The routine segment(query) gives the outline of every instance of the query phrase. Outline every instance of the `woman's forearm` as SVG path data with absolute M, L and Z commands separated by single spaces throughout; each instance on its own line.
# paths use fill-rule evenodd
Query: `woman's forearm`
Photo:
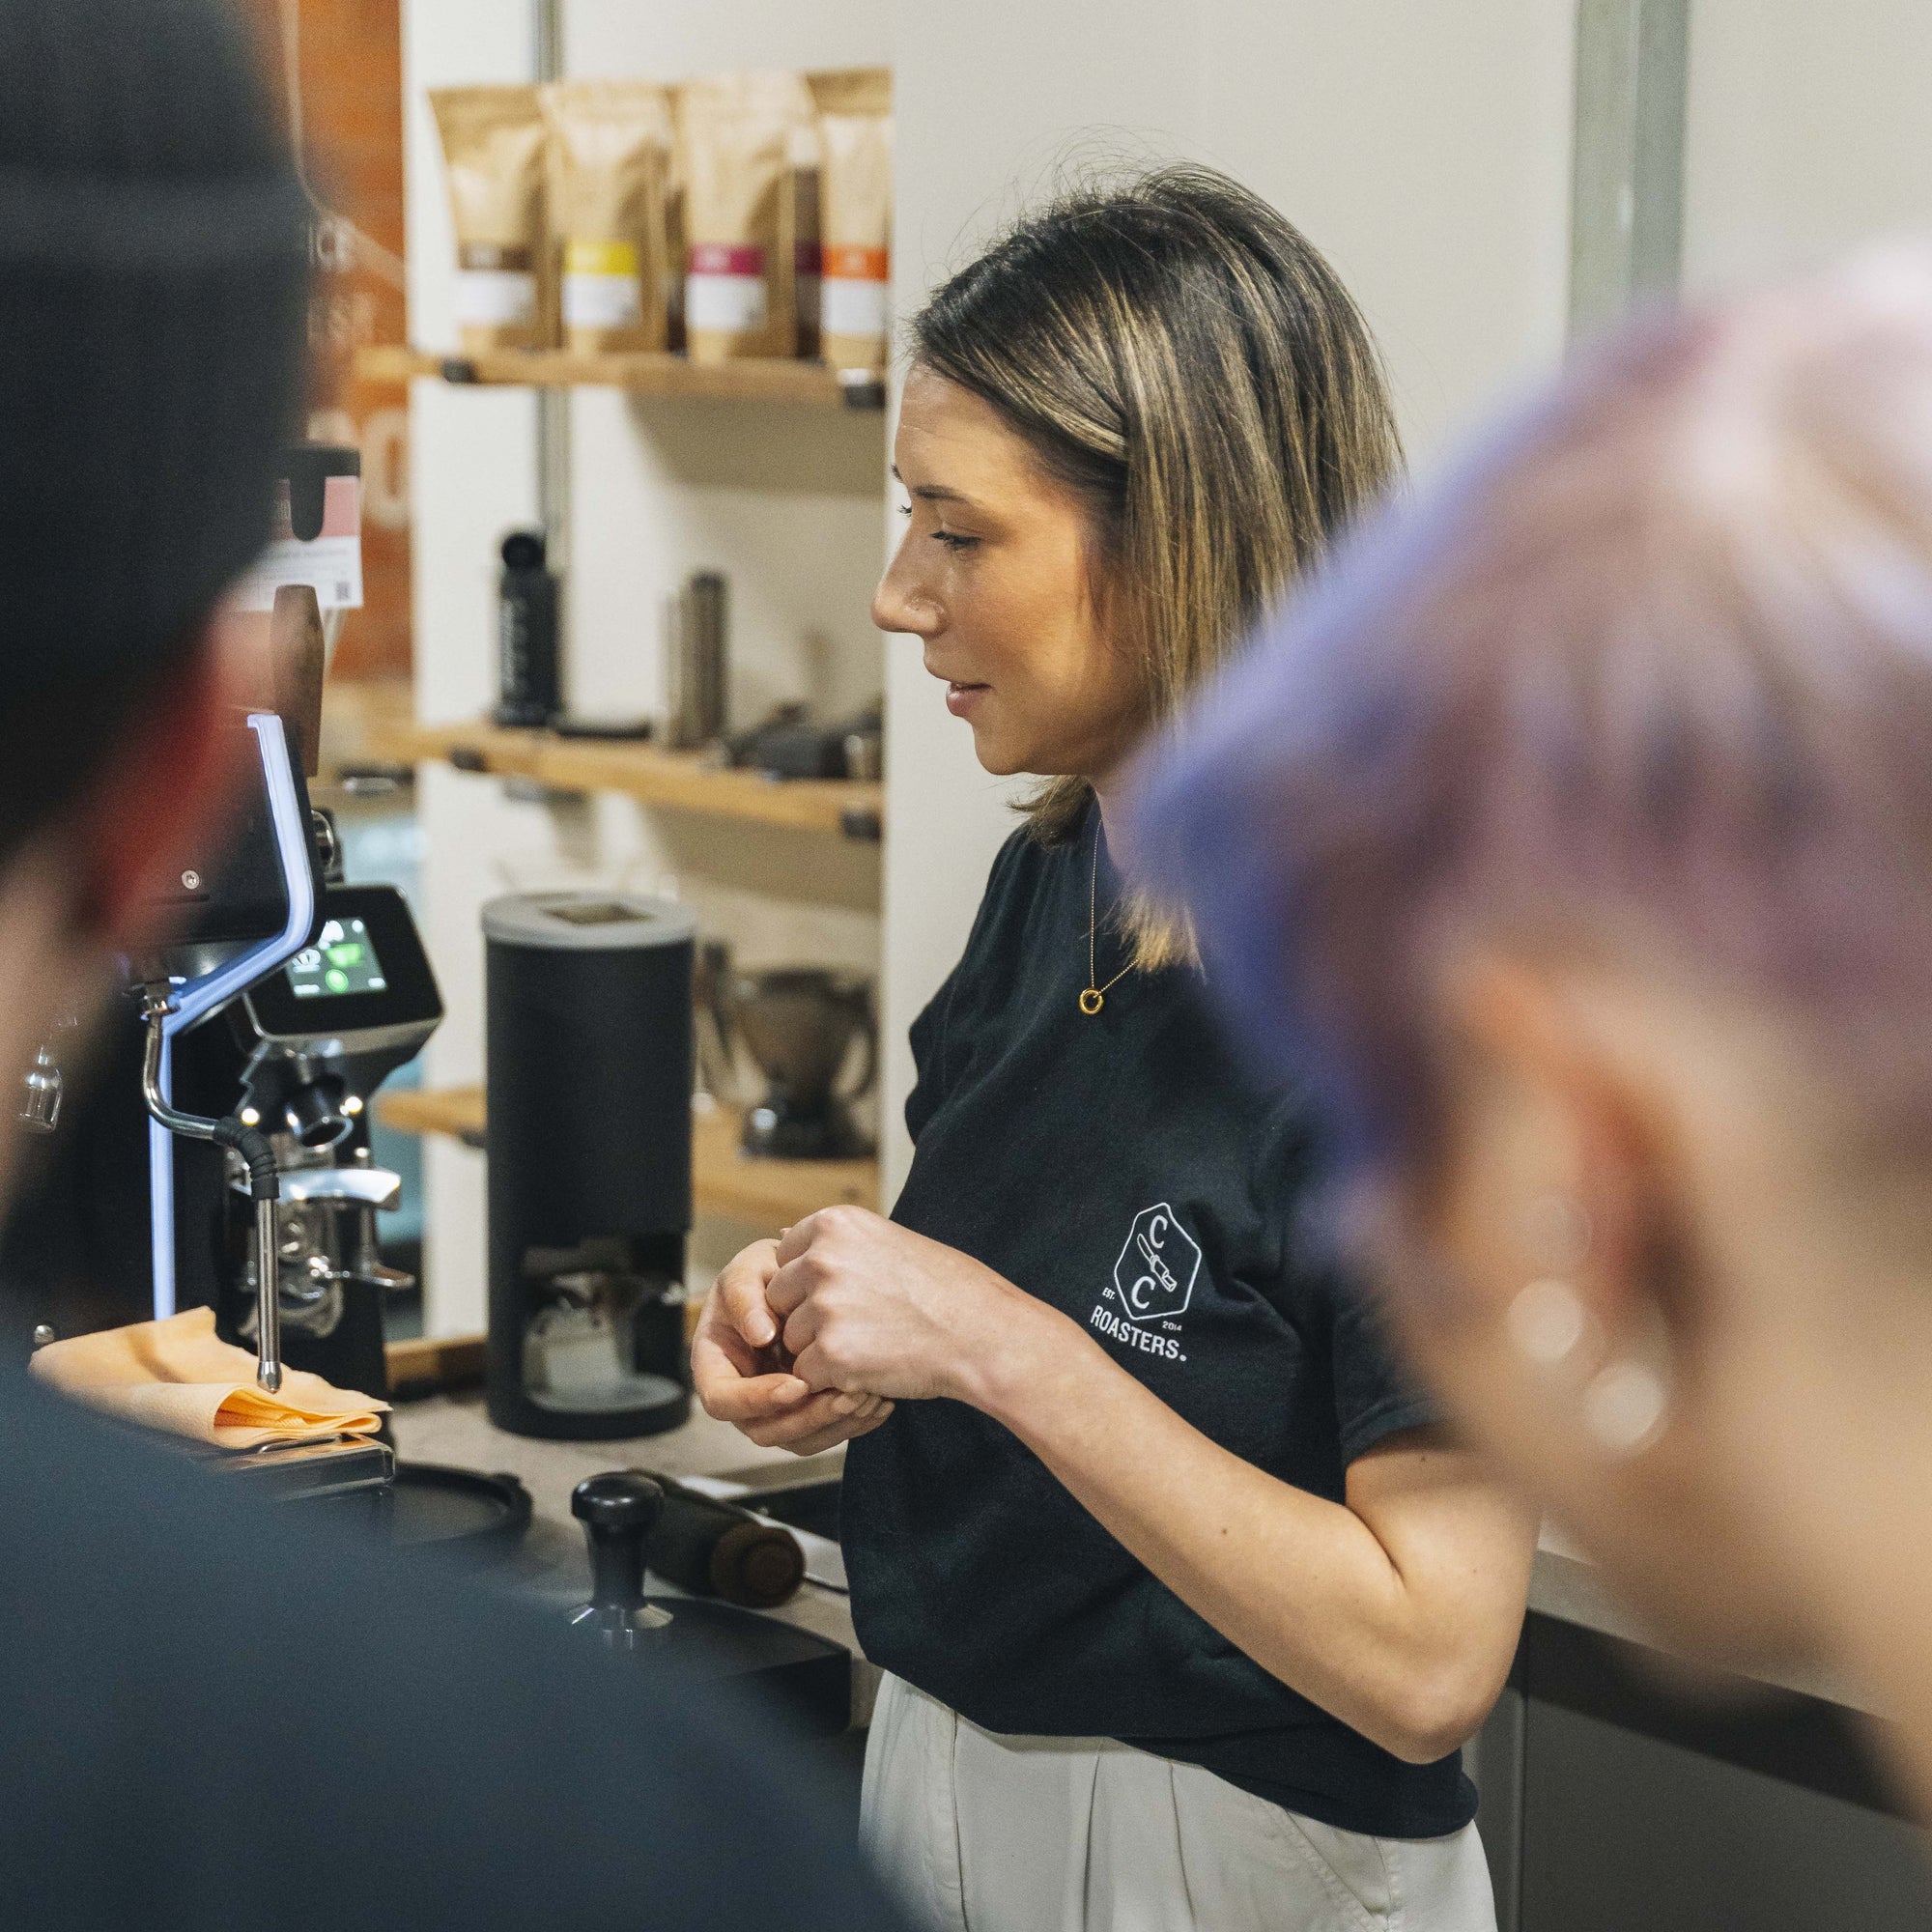
M 1528 1555 L 1520 1513 L 1475 1482 L 1455 1451 L 1418 1449 L 1413 1471 L 1426 1506 L 1395 1512 L 1402 1531 L 1387 1542 L 1354 1510 L 1282 1483 L 1213 1443 L 1121 1368 L 1072 1321 L 1035 1301 L 965 1381 L 966 1398 L 1013 1432 L 1124 1547 L 1204 1618 L 1271 1674 L 1401 1757 L 1424 1762 L 1448 1753 L 1482 1719 L 1509 1664 Z M 1454 1468 L 1428 1469 L 1431 1455 Z
M 1481 1720 L 1506 1673 L 1520 1626 L 1534 1533 L 1522 1511 L 1487 1481 L 1468 1456 L 1418 1436 L 1379 1445 L 1349 1467 L 1345 1504 L 1327 1501 L 1273 1478 L 1212 1443 L 1125 1372 L 1076 1323 L 965 1253 L 852 1207 L 827 1209 L 793 1227 L 780 1242 L 764 1295 L 802 1381 L 816 1389 L 860 1391 L 900 1402 L 950 1396 L 972 1404 L 1009 1428 L 1124 1547 L 1215 1628 L 1290 1687 L 1403 1757 L 1427 1760 L 1445 1754 Z

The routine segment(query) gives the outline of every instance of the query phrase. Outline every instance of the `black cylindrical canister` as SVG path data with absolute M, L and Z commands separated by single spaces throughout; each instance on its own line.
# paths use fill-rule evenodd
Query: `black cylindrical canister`
M 743 1508 L 692 1491 L 664 1476 L 653 1477 L 665 1491 L 664 1502 L 647 1534 L 644 1547 L 647 1566 L 654 1574 L 696 1595 L 710 1595 L 750 1608 L 769 1608 L 789 1600 L 805 1578 L 805 1560 L 798 1542 L 784 1528 L 759 1520 Z
M 558 589 L 555 576 L 548 569 L 545 538 L 538 531 L 519 530 L 506 535 L 501 547 L 502 570 L 499 582 L 498 665 L 499 696 L 495 717 L 500 726 L 546 725 L 561 709 L 558 659 Z
M 486 952 L 489 1263 L 488 1408 L 497 1425 L 525 1435 L 583 1439 L 633 1436 L 677 1426 L 690 1413 L 689 1373 L 682 1336 L 684 1241 L 692 1220 L 693 972 L 696 923 L 688 908 L 667 900 L 628 895 L 541 894 L 498 897 L 482 908 Z

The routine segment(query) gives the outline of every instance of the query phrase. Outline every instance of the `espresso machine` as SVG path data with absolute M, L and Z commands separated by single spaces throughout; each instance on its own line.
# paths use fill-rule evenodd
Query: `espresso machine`
M 233 722 L 243 777 L 232 808 L 149 908 L 152 935 L 124 960 L 124 998 L 84 1048 L 75 1028 L 58 1026 L 30 1069 L 14 1111 L 28 1131 L 23 1194 L 0 1243 L 0 1268 L 37 1340 L 213 1306 L 219 1335 L 255 1352 L 259 1384 L 275 1390 L 287 1364 L 379 1397 L 386 1393 L 381 1300 L 406 1279 L 381 1264 L 376 1215 L 398 1197 L 399 1179 L 370 1163 L 366 1106 L 382 1079 L 418 1050 L 442 1014 L 435 980 L 407 907 L 393 888 L 344 883 L 332 821 L 310 806 L 304 779 L 315 770 L 327 638 L 321 601 L 303 572 L 327 574 L 338 605 L 353 589 L 355 452 L 312 449 L 292 453 L 283 535 L 264 560 L 275 581 L 253 590 L 260 690 Z M 387 1448 L 360 1443 L 326 1463 L 291 1492 L 332 1494 L 390 1479 Z
M 219 1335 L 257 1353 L 259 1381 L 274 1389 L 284 1363 L 378 1396 L 385 1393 L 382 1300 L 410 1279 L 382 1264 L 376 1217 L 398 1200 L 399 1178 L 371 1164 L 367 1106 L 383 1078 L 419 1051 L 442 1014 L 434 977 L 406 904 L 394 888 L 342 883 L 327 817 L 312 810 L 279 716 L 268 712 L 241 724 L 258 748 L 252 793 L 232 853 L 187 867 L 197 904 L 167 907 L 169 935 L 128 960 L 126 991 L 85 1060 L 62 1030 L 43 1047 L 17 1109 L 29 1132 L 25 1190 L 0 1262 L 35 1324 L 63 1335 L 212 1305 Z
M 238 1117 L 269 1137 L 280 1182 L 275 1213 L 273 1298 L 262 1294 L 262 1241 L 249 1237 L 239 1213 L 242 1175 L 227 1163 L 225 1211 L 211 1217 L 223 1252 L 215 1269 L 227 1292 L 216 1302 L 218 1327 L 259 1350 L 261 1310 L 273 1299 L 285 1358 L 342 1386 L 386 1394 L 382 1314 L 385 1296 L 415 1282 L 381 1261 L 378 1214 L 399 1205 L 401 1184 L 395 1173 L 372 1165 L 367 1105 L 384 1077 L 418 1054 L 442 1016 L 440 993 L 406 901 L 393 886 L 349 885 L 331 876 L 325 880 L 314 939 L 276 973 L 252 984 L 223 1012 L 224 1025 L 194 1045 L 199 1070 L 241 1090 Z

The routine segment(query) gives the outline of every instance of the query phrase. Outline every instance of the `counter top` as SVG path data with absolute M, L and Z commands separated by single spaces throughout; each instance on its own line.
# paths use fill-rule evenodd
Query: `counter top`
M 493 1426 L 480 1393 L 437 1396 L 398 1406 L 392 1415 L 397 1447 L 401 1458 L 516 1476 L 532 1498 L 532 1521 L 519 1555 L 504 1573 L 517 1584 L 564 1608 L 587 1600 L 589 1570 L 582 1529 L 570 1513 L 570 1494 L 579 1481 L 604 1471 L 634 1467 L 680 1478 L 703 1476 L 751 1481 L 780 1470 L 796 1483 L 835 1477 L 842 1463 L 842 1449 L 806 1460 L 753 1444 L 730 1425 L 715 1421 L 697 1409 L 683 1427 L 654 1436 L 611 1441 L 554 1441 L 519 1436 Z M 861 1658 L 845 1595 L 808 1581 L 790 1602 L 768 1613 L 850 1648 L 854 1658 L 854 1722 L 867 1722 L 880 1673 Z M 676 1594 L 653 1577 L 651 1590 Z
M 1693 1681 L 1701 1667 L 1682 1661 L 1669 1646 L 1648 1632 L 1641 1619 L 1609 1590 L 1594 1561 L 1556 1526 L 1545 1523 L 1534 1561 L 1528 1603 L 1530 1610 L 1612 1637 L 1634 1643 L 1659 1653 Z M 1856 1690 L 1803 1662 L 1783 1662 L 1731 1669 L 1729 1673 L 1776 1690 L 1790 1690 L 1867 1715 L 1875 1715 L 1869 1702 Z
M 569 1496 L 577 1482 L 607 1469 L 637 1466 L 679 1477 L 709 1476 L 757 1483 L 781 1471 L 797 1483 L 830 1478 L 842 1466 L 842 1449 L 803 1461 L 780 1449 L 759 1449 L 730 1426 L 696 1411 L 681 1429 L 651 1437 L 611 1442 L 561 1442 L 520 1437 L 490 1424 L 480 1393 L 435 1397 L 398 1406 L 393 1417 L 398 1449 L 407 1458 L 516 1475 L 532 1494 L 533 1523 L 515 1572 L 519 1581 L 563 1605 L 584 1601 L 589 1572 L 581 1527 L 570 1515 Z M 1534 1560 L 1528 1607 L 1588 1630 L 1670 1654 L 1605 1586 L 1594 1563 L 1555 1527 L 1546 1526 Z M 845 1595 L 809 1582 L 790 1603 L 772 1613 L 847 1646 L 854 1653 L 854 1721 L 867 1721 L 879 1675 L 861 1660 Z M 1862 1698 L 1800 1663 L 1742 1672 L 1773 1688 L 1793 1690 L 1854 1710 L 1869 1711 Z

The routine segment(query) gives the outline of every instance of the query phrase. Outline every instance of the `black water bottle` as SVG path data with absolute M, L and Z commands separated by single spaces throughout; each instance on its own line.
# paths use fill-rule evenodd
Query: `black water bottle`
M 499 582 L 499 699 L 494 721 L 503 726 L 547 725 L 560 709 L 557 629 L 558 582 L 547 565 L 545 537 L 538 531 L 519 530 L 506 535 L 501 546 L 502 571 Z

